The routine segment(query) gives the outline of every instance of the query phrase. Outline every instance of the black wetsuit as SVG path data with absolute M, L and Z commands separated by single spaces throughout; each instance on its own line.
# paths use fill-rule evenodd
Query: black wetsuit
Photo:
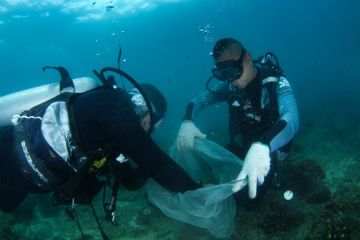
M 164 187 L 174 192 L 182 192 L 198 188 L 200 185 L 195 182 L 170 158 L 155 144 L 148 134 L 142 128 L 129 100 L 128 99 L 125 92 L 104 88 L 87 92 L 76 96 L 72 99 L 70 104 L 73 114 L 72 118 L 76 126 L 77 132 L 76 136 L 81 144 L 81 148 L 86 152 L 94 149 L 105 148 L 107 157 L 113 161 L 107 164 L 107 166 L 111 165 L 116 157 L 121 153 L 131 158 L 139 167 L 137 173 L 141 173 L 143 179 L 151 177 Z M 37 192 L 35 187 L 29 184 L 18 169 L 16 163 L 16 157 L 13 152 L 12 142 L 13 136 L 13 127 L 9 126 L 0 130 L 0 208 L 4 211 L 10 211 L 17 207 L 23 200 L 28 192 Z M 62 173 L 61 169 L 54 169 L 58 173 Z M 129 168 L 125 168 L 124 176 Z

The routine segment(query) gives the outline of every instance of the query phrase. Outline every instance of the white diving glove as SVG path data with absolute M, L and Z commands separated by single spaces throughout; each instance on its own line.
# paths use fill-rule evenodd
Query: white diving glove
M 204 134 L 197 128 L 193 122 L 189 120 L 184 120 L 186 121 L 183 121 L 178 132 L 176 141 L 178 150 L 179 149 L 183 149 L 181 150 L 188 149 L 193 149 L 194 147 L 194 141 L 195 137 L 202 138 L 200 139 L 204 139 L 206 138 L 206 134 Z
M 257 189 L 257 184 L 261 185 L 264 181 L 265 176 L 267 175 L 270 169 L 270 150 L 268 146 L 259 142 L 254 142 L 251 146 L 246 155 L 242 169 L 235 181 L 237 181 L 232 188 L 233 192 L 236 192 L 242 189 L 245 185 L 247 181 L 241 181 L 247 178 L 247 180 L 249 191 L 249 197 L 253 199 L 256 197 Z

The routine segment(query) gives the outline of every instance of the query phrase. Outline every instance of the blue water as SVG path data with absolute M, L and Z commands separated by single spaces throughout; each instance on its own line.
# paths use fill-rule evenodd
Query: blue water
M 93 76 L 91 70 L 109 66 L 116 66 L 118 48 L 121 44 L 123 51 L 123 61 L 120 66 L 140 82 L 150 82 L 156 84 L 166 94 L 169 104 L 168 123 L 179 123 L 187 101 L 193 96 L 204 89 L 204 83 L 209 75 L 212 64 L 210 53 L 215 40 L 225 37 L 233 37 L 239 39 L 255 58 L 269 50 L 275 52 L 296 93 L 300 110 L 304 111 L 318 102 L 325 103 L 351 98 L 358 98 L 360 74 L 360 2 L 353 0 L 346 1 L 334 0 L 305 1 L 227 0 L 176 1 L 154 0 L 143 0 L 137 5 L 132 1 L 63 1 L 61 5 L 36 3 L 41 1 L 19 1 L 1 0 L 0 8 L 0 96 L 23 89 L 57 81 L 58 77 L 55 72 L 42 72 L 41 68 L 46 65 L 54 65 L 67 67 L 73 77 Z M 97 20 L 80 21 L 79 18 L 89 14 L 100 14 L 101 18 Z M 74 11 L 65 11 L 66 6 L 72 6 L 80 2 L 84 2 L 84 6 Z M 118 12 L 133 3 L 135 7 L 132 11 L 122 14 Z M 164 129 L 169 131 L 174 135 L 173 124 L 165 124 Z M 139 7 L 147 3 L 155 6 L 151 8 Z M 111 11 L 105 11 L 108 5 L 115 6 Z
M 269 1 L 252 1 L 248 0 L 230 1 L 213 1 L 209 0 L 195 1 L 142 1 L 156 3 L 156 7 L 151 9 L 135 9 L 133 13 L 123 15 L 116 13 L 117 1 L 105 1 L 115 8 L 107 13 L 105 8 L 98 7 L 97 13 L 105 13 L 102 20 L 79 22 L 77 18 L 90 12 L 85 10 L 76 12 L 64 13 L 61 6 L 26 7 L 22 4 L 9 5 L 19 1 L 7 1 L 1 0 L 0 5 L 8 11 L 0 11 L 0 57 L 0 95 L 54 81 L 54 76 L 49 73 L 41 73 L 41 67 L 45 65 L 62 65 L 67 67 L 73 76 L 91 75 L 92 69 L 116 64 L 117 46 L 122 45 L 127 62 L 122 67 L 141 81 L 149 81 L 163 85 L 164 89 L 173 91 L 172 96 L 191 95 L 202 90 L 202 86 L 209 73 L 212 61 L 209 55 L 213 42 L 207 41 L 206 37 L 216 40 L 228 36 L 238 38 L 256 57 L 269 49 L 277 54 L 285 71 L 301 99 L 301 94 L 319 87 L 325 87 L 323 94 L 356 88 L 355 80 L 359 78 L 360 34 L 360 18 L 358 12 L 360 4 L 356 1 L 343 1 L 329 0 L 292 2 L 283 0 Z M 210 24 L 208 37 L 198 29 Z M 98 2 L 93 6 L 99 6 L 102 1 L 86 1 L 90 7 L 92 2 Z M 181 91 L 180 86 L 187 86 L 188 92 Z M 69 4 L 81 1 L 62 1 Z M 45 12 L 50 16 L 42 16 Z M 24 1 L 30 3 L 39 1 Z

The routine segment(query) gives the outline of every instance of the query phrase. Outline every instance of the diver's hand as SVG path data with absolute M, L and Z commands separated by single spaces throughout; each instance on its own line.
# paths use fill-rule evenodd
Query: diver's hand
M 238 182 L 234 184 L 233 189 L 233 193 L 239 191 L 244 185 L 244 181 L 238 181 L 246 178 L 248 179 L 249 197 L 253 199 L 256 197 L 257 189 L 257 184 L 261 185 L 264 181 L 265 176 L 267 175 L 270 169 L 270 150 L 268 146 L 259 142 L 257 142 L 252 144 L 246 155 L 242 169 L 238 176 L 236 180 Z
M 193 149 L 194 145 L 194 141 L 195 137 L 202 138 L 200 139 L 205 139 L 207 134 L 203 134 L 195 125 L 192 121 L 188 120 L 184 120 L 181 125 L 178 133 L 176 141 L 178 149 Z

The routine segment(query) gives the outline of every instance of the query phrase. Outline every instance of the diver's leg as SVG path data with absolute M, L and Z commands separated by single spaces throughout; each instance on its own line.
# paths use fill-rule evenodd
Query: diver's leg
M 5 212 L 9 212 L 13 211 L 22 203 L 28 193 L 13 190 L 11 184 L 12 184 L 11 177 L 17 174 L 13 171 L 14 169 L 14 162 L 15 160 L 13 154 L 13 126 L 9 126 L 1 127 L 0 130 L 0 210 Z

